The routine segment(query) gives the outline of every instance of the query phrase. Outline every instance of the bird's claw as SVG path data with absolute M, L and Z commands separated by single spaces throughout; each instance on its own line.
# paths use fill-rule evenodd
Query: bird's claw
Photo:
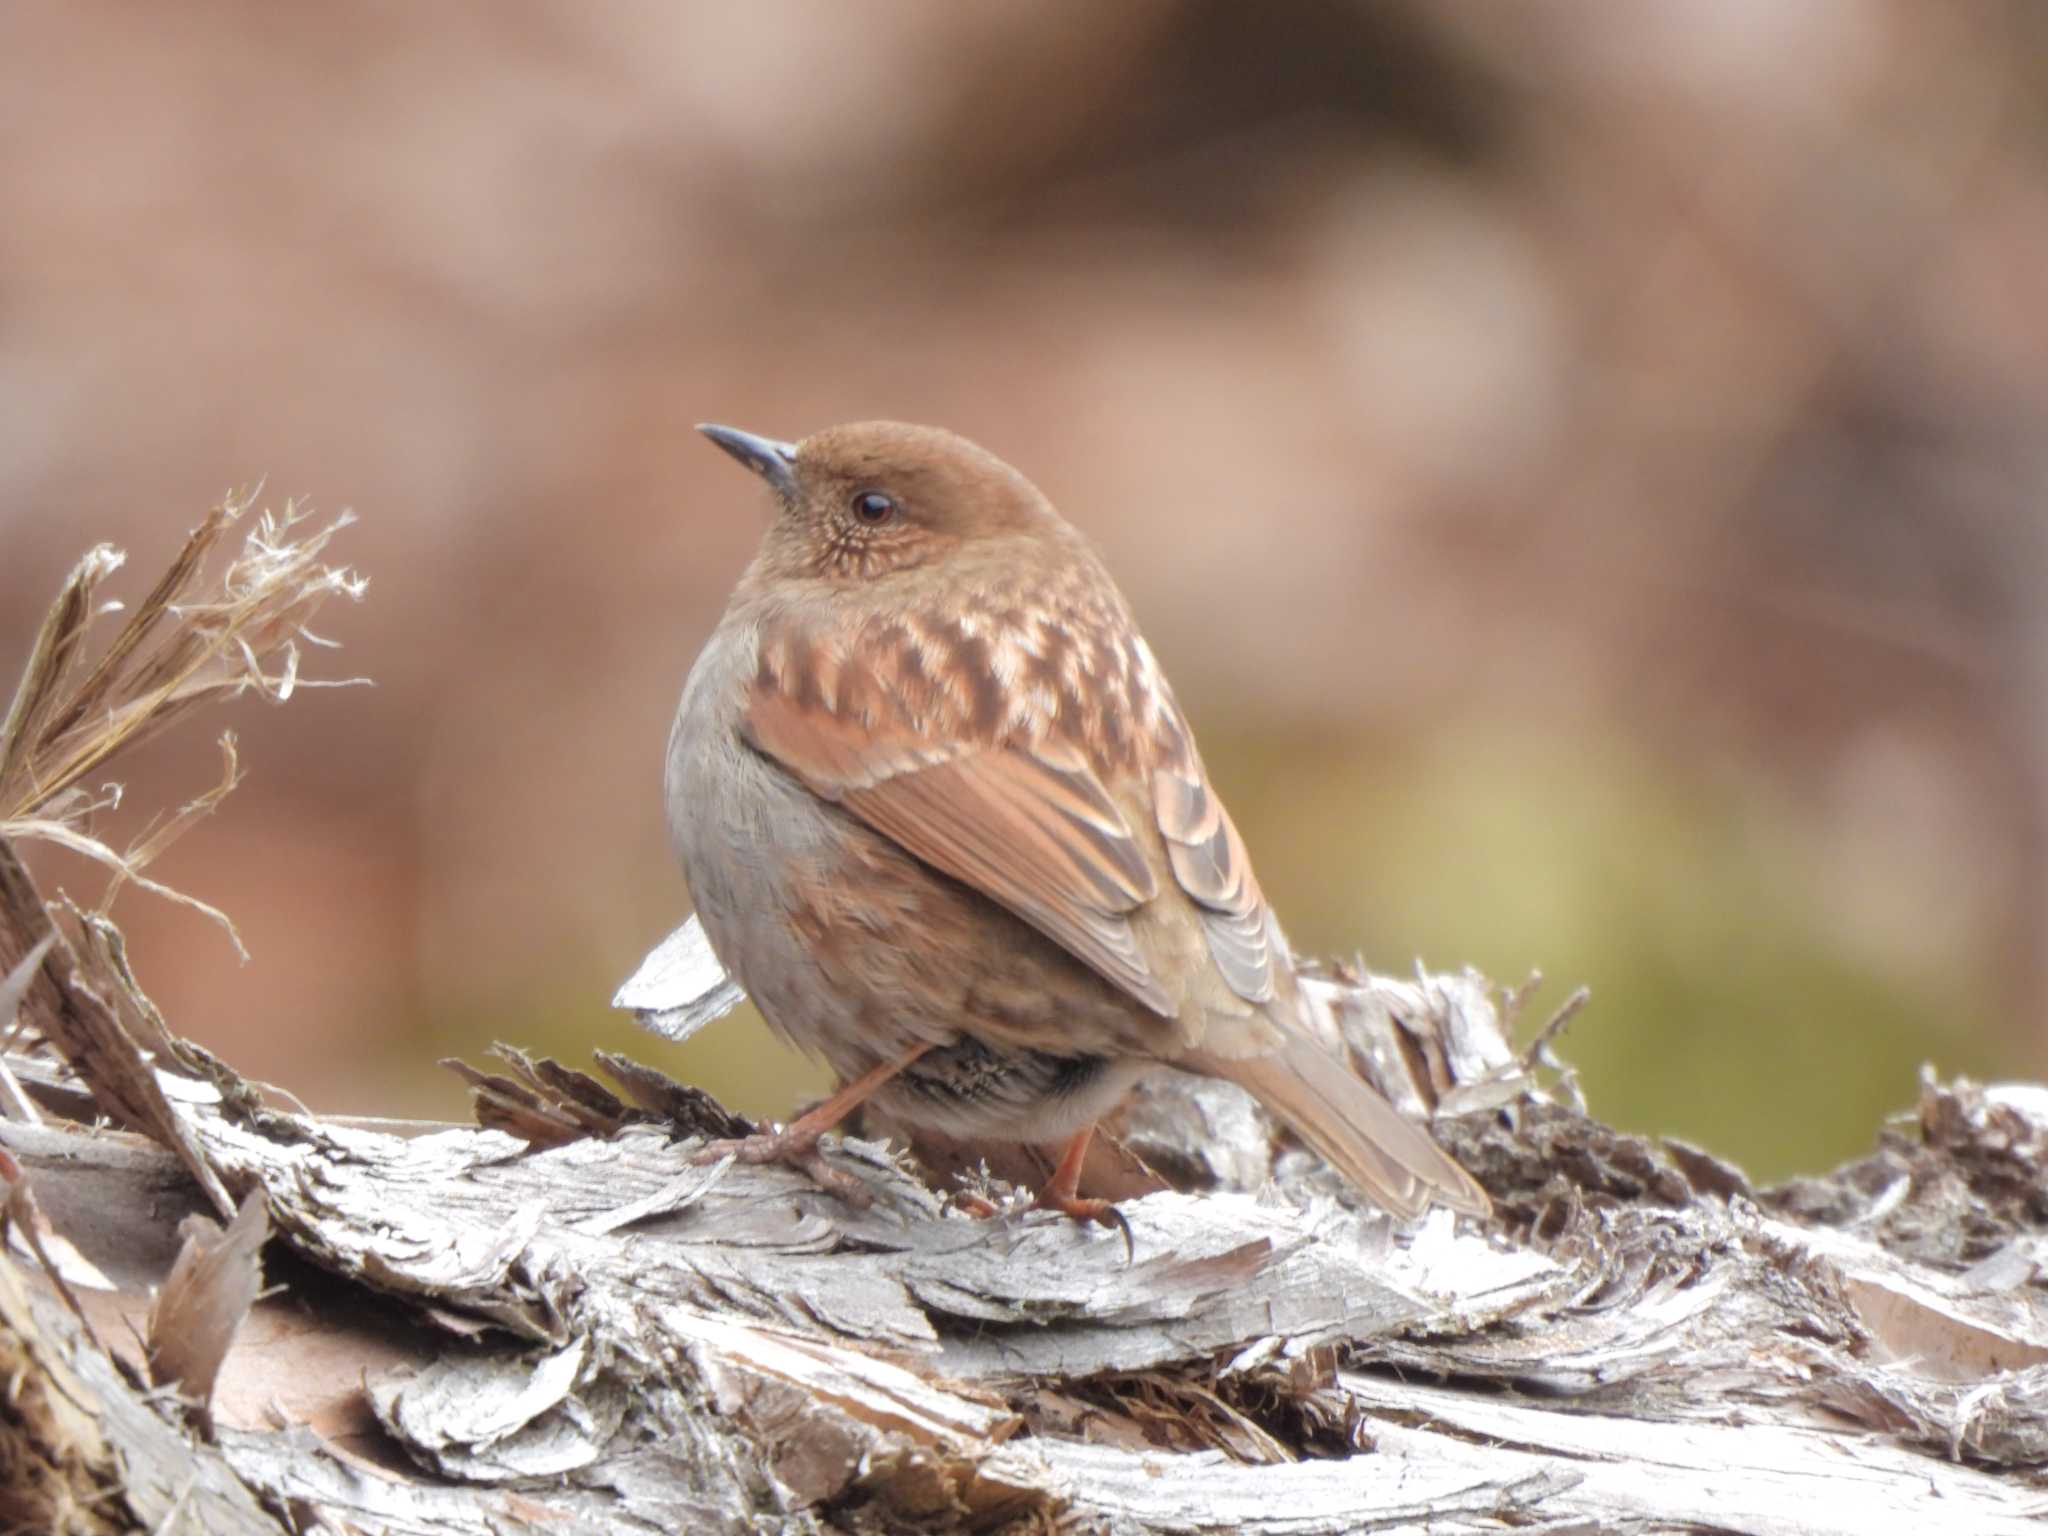
M 1131 1227 L 1117 1206 L 1106 1199 L 1063 1196 L 1041 1191 L 1034 1202 L 1037 1208 L 1057 1211 L 1078 1222 L 1113 1228 L 1120 1232 L 1126 1248 L 1127 1263 L 1134 1262 L 1135 1246 Z
M 819 1138 L 777 1130 L 736 1138 L 713 1140 L 690 1156 L 689 1162 L 699 1165 L 714 1163 L 729 1156 L 741 1162 L 757 1165 L 780 1163 L 804 1173 L 818 1187 L 837 1196 L 856 1209 L 867 1210 L 873 1203 L 874 1195 L 862 1179 L 832 1164 L 822 1153 Z

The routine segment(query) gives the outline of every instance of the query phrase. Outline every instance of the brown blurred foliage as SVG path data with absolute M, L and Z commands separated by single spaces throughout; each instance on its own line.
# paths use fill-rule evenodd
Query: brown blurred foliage
M 1611 1116 L 1713 1140 L 1767 1172 L 1849 1148 L 1787 1115 L 1793 1078 L 1838 1080 L 1845 1126 L 1909 1099 L 1912 1062 L 2040 1072 L 2048 985 L 2048 434 L 2048 12 L 2022 4 L 1040 4 L 216 4 L 9 6 L 0 20 L 0 654 L 10 678 L 47 597 L 87 543 L 110 538 L 151 572 L 223 490 L 255 481 L 364 518 L 336 550 L 372 577 L 367 606 L 330 616 L 344 672 L 378 682 L 240 718 L 248 784 L 155 872 L 236 914 L 256 958 L 246 969 L 200 919 L 131 894 L 121 906 L 141 974 L 180 1029 L 323 1107 L 453 1110 L 461 1087 L 425 1064 L 496 1035 L 554 1051 L 639 1043 L 604 1008 L 611 987 L 685 908 L 658 807 L 658 760 L 679 680 L 761 530 L 759 493 L 688 429 L 706 417 L 790 437 L 850 417 L 894 416 L 953 425 L 1020 465 L 1103 544 L 1174 678 L 1297 943 L 1591 982 L 1596 1001 L 1569 1044 Z M 752 1108 L 782 1110 L 798 1080 L 760 1033 L 726 1024 L 689 1061 Z M 174 804 L 211 782 L 214 744 L 198 736 L 128 768 L 133 800 Z M 92 871 L 43 859 L 46 881 L 98 890 Z

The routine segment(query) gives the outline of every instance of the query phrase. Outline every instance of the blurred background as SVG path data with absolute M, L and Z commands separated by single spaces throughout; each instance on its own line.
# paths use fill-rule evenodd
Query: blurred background
M 737 1015 L 676 1051 L 610 1013 L 611 989 L 688 908 L 659 807 L 660 759 L 679 684 L 765 524 L 760 490 L 689 428 L 707 417 L 779 436 L 878 415 L 949 424 L 1019 465 L 1100 543 L 1170 672 L 1296 946 L 1406 972 L 1416 961 L 1594 990 L 1563 1048 L 1607 1118 L 1708 1143 L 1766 1178 L 1851 1156 L 1914 1094 L 1914 1071 L 2048 1072 L 2048 9 L 2022 3 L 1126 4 L 257 4 L 222 4 L 8 6 L 0 15 L 0 682 L 10 688 L 47 599 L 88 544 L 127 548 L 131 598 L 229 487 L 361 514 L 335 551 L 371 578 L 367 602 L 326 610 L 324 672 L 377 681 L 190 727 L 123 768 L 132 819 L 211 785 L 222 725 L 240 731 L 247 784 L 153 871 L 236 915 L 254 955 L 247 966 L 202 918 L 131 891 L 118 905 L 142 977 L 178 1029 L 319 1108 L 458 1116 L 464 1091 L 434 1060 L 503 1039 L 577 1060 L 594 1044 L 628 1051 L 779 1115 L 819 1079 Z M 41 851 L 44 884 L 96 897 L 99 871 Z

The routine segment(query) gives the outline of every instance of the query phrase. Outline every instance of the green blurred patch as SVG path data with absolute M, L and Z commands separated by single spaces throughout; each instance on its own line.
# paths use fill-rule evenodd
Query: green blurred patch
M 1918 1066 L 1930 1059 L 1943 1074 L 1994 1075 L 2020 1066 L 1991 1030 L 1992 1007 L 1975 975 L 1879 971 L 1847 950 L 1819 904 L 1815 843 L 1792 811 L 1760 793 L 1694 782 L 1613 742 L 1454 734 L 1408 749 L 1355 740 L 1252 740 L 1206 734 L 1205 753 L 1296 947 L 1313 953 L 1363 955 L 1374 969 L 1404 973 L 1419 955 L 1432 970 L 1472 965 L 1506 983 L 1539 968 L 1549 980 L 1526 1030 L 1575 984 L 1589 984 L 1593 1000 L 1562 1042 L 1562 1055 L 1580 1069 L 1593 1111 L 1620 1126 L 1692 1140 L 1737 1161 L 1760 1181 L 1827 1167 L 1867 1149 L 1883 1117 L 1913 1104 Z

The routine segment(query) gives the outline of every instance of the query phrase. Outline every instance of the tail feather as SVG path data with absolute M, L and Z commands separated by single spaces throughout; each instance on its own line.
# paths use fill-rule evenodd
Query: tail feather
M 1484 1217 L 1492 1211 L 1486 1192 L 1423 1129 L 1400 1114 L 1383 1096 L 1327 1051 L 1307 1039 L 1293 1039 L 1270 1054 L 1225 1059 L 1204 1053 L 1181 1064 L 1241 1085 L 1359 1189 L 1395 1215 L 1410 1219 L 1438 1202 L 1465 1214 Z

